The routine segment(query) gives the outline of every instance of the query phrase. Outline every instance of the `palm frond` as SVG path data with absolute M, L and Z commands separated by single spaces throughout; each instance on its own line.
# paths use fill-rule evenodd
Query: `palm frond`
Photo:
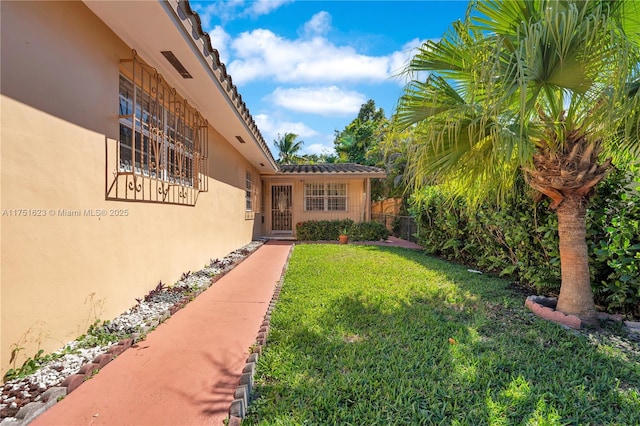
M 468 188 L 473 195 L 504 192 L 511 184 L 501 179 L 514 179 L 520 167 L 532 167 L 535 153 L 545 152 L 552 158 L 567 154 L 566 137 L 577 132 L 585 135 L 585 141 L 602 145 L 606 154 L 608 146 L 640 153 L 640 12 L 638 3 L 620 0 L 573 1 L 569 0 L 485 0 L 473 2 L 464 22 L 456 22 L 439 42 L 428 42 L 422 46 L 407 68 L 408 72 L 430 72 L 425 82 L 413 81 L 407 86 L 397 106 L 395 121 L 400 127 L 413 129 L 414 139 L 408 151 L 407 171 L 413 186 L 446 181 L 456 188 Z

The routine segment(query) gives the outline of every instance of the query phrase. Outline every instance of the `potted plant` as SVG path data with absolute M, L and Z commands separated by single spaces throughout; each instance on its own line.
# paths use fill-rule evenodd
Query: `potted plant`
M 347 244 L 349 238 L 347 233 L 347 229 L 348 228 L 344 227 L 340 229 L 339 236 L 339 243 L 342 244 Z

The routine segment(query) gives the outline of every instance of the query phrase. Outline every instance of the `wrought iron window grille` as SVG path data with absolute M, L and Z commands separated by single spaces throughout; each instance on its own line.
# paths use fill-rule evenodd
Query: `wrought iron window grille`
M 133 58 L 121 61 L 119 81 L 119 138 L 116 144 L 114 180 L 107 191 L 107 198 L 189 205 L 195 205 L 199 193 L 208 191 L 207 169 L 208 149 L 208 123 L 201 114 L 171 87 L 155 69 L 141 61 L 134 52 Z

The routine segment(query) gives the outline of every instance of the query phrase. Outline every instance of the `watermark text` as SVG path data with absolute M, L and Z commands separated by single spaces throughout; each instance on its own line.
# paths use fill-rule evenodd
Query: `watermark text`
M 87 208 L 77 209 L 55 208 L 11 208 L 9 209 L 2 209 L 1 214 L 2 217 L 128 217 L 130 213 L 128 209 L 117 209 Z

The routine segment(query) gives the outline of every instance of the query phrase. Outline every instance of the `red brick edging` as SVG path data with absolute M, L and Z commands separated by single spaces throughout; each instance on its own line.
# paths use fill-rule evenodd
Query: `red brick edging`
M 533 312 L 536 316 L 574 329 L 580 329 L 584 324 L 576 315 L 568 315 L 554 309 L 557 304 L 557 299 L 543 296 L 528 296 L 525 302 L 525 306 Z M 621 314 L 609 314 L 601 312 L 598 312 L 598 319 L 608 320 L 620 322 L 624 319 Z
M 295 243 L 291 247 L 288 255 L 279 280 L 276 286 L 271 300 L 257 335 L 256 342 L 252 348 L 252 352 L 249 356 L 243 369 L 239 384 L 234 394 L 234 399 L 229 408 L 228 426 L 240 426 L 242 418 L 246 416 L 247 410 L 251 401 L 251 394 L 253 390 L 253 381 L 259 357 L 267 343 L 267 337 L 269 332 L 271 317 L 273 311 L 279 298 L 284 278 Z

